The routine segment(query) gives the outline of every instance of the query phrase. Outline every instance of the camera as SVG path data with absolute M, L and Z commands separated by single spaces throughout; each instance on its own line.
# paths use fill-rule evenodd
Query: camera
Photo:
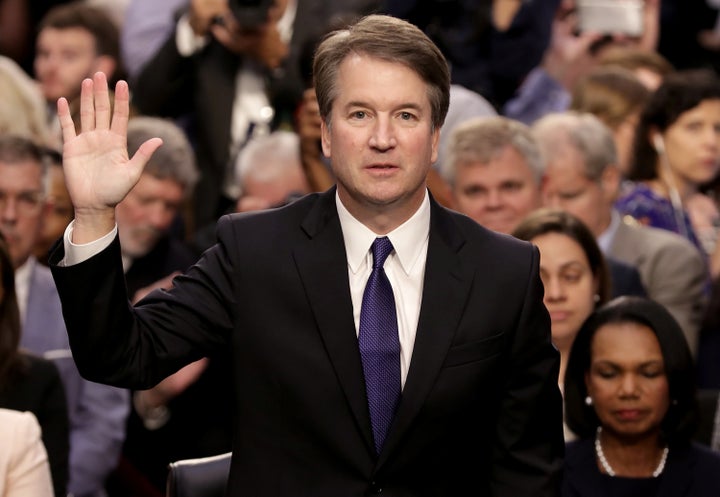
M 643 11 L 644 5 L 643 0 L 578 0 L 577 7 L 580 31 L 593 31 L 608 34 L 623 34 L 631 36 L 641 36 L 643 29 Z
M 267 21 L 268 11 L 273 5 L 275 0 L 228 0 L 229 8 L 241 27 L 249 29 L 257 28 Z

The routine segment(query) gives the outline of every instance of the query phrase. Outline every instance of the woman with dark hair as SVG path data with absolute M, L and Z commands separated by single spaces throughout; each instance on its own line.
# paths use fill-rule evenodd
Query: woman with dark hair
M 14 271 L 5 239 L 0 234 L 0 408 L 33 412 L 42 430 L 42 440 L 46 448 L 51 470 L 55 496 L 65 496 L 68 479 L 69 431 L 68 415 L 64 389 L 59 373 L 53 363 L 41 358 L 26 354 L 19 350 L 21 327 L 15 291 Z
M 531 242 L 538 247 L 540 254 L 540 274 L 545 288 L 544 303 L 550 314 L 552 341 L 561 354 L 559 382 L 562 380 L 572 344 L 581 325 L 597 306 L 605 302 L 610 296 L 610 282 L 605 260 L 591 231 L 578 219 L 567 212 L 551 209 L 538 209 L 525 218 L 512 233 L 517 238 Z
M 627 178 L 636 183 L 618 199 L 616 206 L 621 213 L 631 216 L 643 224 L 669 230 L 680 234 L 690 240 L 704 253 L 712 253 L 712 247 L 703 247 L 688 215 L 688 204 L 691 200 L 697 202 L 696 196 L 700 187 L 715 178 L 720 168 L 720 80 L 712 71 L 706 70 L 680 71 L 667 76 L 662 84 L 652 96 L 642 112 L 635 136 L 633 159 Z
M 594 312 L 581 328 L 573 344 L 565 376 L 565 393 L 566 423 L 580 439 L 567 444 L 563 496 L 641 496 L 707 497 L 720 495 L 720 455 L 690 442 L 697 417 L 695 374 L 691 354 L 679 325 L 664 307 L 654 301 L 638 297 L 619 297 Z

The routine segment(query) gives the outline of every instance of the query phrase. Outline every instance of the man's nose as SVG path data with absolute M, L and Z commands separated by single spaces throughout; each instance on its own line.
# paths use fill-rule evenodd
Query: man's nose
M 383 116 L 377 116 L 374 123 L 370 139 L 370 146 L 381 151 L 385 151 L 395 147 L 397 143 L 394 127 L 389 117 Z

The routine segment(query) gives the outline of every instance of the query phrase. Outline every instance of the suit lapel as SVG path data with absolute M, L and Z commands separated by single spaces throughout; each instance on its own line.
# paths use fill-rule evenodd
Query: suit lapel
M 378 464 L 382 465 L 409 427 L 413 419 L 417 415 L 436 379 L 451 343 L 465 304 L 472 279 L 462 268 L 458 252 L 464 243 L 464 239 L 459 232 L 453 220 L 445 210 L 432 201 L 431 224 L 420 315 L 410 367 L 399 407 Z
M 369 450 L 374 451 L 362 368 L 353 316 L 352 300 L 350 295 L 346 254 L 343 237 L 335 204 L 335 188 L 322 195 L 302 225 L 309 238 L 295 249 L 294 257 L 321 335 L 331 361 L 356 421 Z

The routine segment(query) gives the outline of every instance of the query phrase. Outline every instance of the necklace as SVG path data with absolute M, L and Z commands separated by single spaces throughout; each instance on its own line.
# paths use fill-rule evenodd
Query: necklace
M 616 473 L 607 460 L 602 448 L 602 445 L 600 441 L 600 435 L 602 431 L 602 427 L 598 426 L 594 444 L 597 457 L 605 473 L 612 477 L 616 476 Z M 653 471 L 652 476 L 654 478 L 658 477 L 663 472 L 667 459 L 669 448 L 665 446 L 659 463 L 655 470 Z

